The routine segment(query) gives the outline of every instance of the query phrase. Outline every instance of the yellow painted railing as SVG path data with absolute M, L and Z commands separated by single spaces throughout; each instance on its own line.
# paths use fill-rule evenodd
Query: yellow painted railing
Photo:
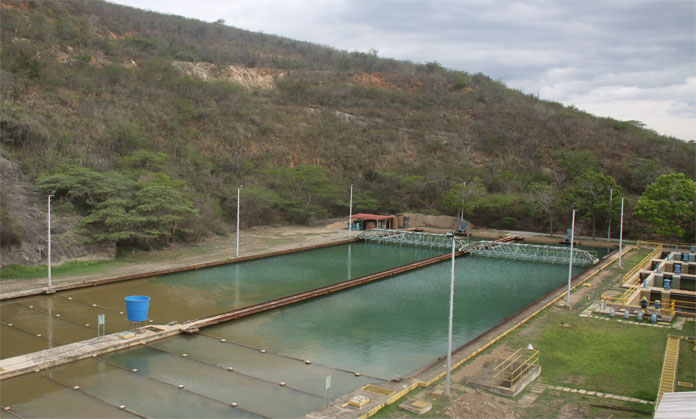
M 665 248 L 673 248 L 677 246 L 681 249 L 685 249 L 690 250 L 690 247 L 695 243 L 665 243 L 650 241 L 646 241 L 638 240 L 636 246 L 636 247 L 641 248 L 655 248 L 658 246 L 662 246 Z
M 640 286 L 641 282 L 639 280 L 631 284 L 629 288 L 619 295 L 617 295 L 617 291 L 606 291 L 601 297 L 602 302 L 609 302 L 611 303 L 620 304 L 625 307 L 627 301 L 636 291 Z M 621 282 L 622 285 L 627 282 L 659 253 L 663 250 L 663 245 L 658 243 L 652 252 L 647 255 L 622 277 Z
M 676 379 L 677 369 L 679 358 L 679 348 L 681 337 L 669 334 L 666 346 L 662 370 L 656 403 L 658 406 L 664 393 L 669 392 L 674 392 Z
M 658 254 L 663 250 L 663 244 L 658 244 L 654 250 L 645 257 L 629 271 L 622 277 L 621 284 L 623 284 L 626 282 L 641 269 L 645 265 L 650 261 Z
M 539 364 L 539 351 L 524 348 L 520 348 L 494 368 L 494 377 L 508 383 L 511 387 L 532 367 Z

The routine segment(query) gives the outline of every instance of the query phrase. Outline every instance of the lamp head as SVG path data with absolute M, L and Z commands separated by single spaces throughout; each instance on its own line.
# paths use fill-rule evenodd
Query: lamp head
M 452 231 L 446 231 L 445 236 L 446 234 L 446 237 L 450 238 L 454 238 L 454 232 Z

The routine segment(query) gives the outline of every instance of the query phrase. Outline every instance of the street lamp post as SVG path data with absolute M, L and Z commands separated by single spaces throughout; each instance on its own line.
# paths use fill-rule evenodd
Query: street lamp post
M 237 204 L 237 222 L 236 231 L 237 229 L 236 236 L 236 257 L 239 257 L 240 229 L 240 193 L 243 186 L 244 185 L 240 185 L 238 189 Z
M 621 214 L 620 235 L 619 256 L 619 268 L 622 268 L 622 248 L 623 228 L 623 223 L 624 203 L 624 199 L 622 196 L 621 203 Z
M 447 359 L 446 382 L 446 388 L 445 393 L 448 397 L 450 395 L 451 367 L 452 343 L 453 314 L 454 296 L 455 261 L 455 236 L 453 231 L 446 232 L 446 236 L 452 239 L 451 268 L 450 296 L 449 311 L 448 343 Z
M 351 238 L 352 222 L 352 204 L 353 188 L 353 184 L 351 184 L 350 187 L 350 196 L 349 211 L 348 230 L 348 236 L 349 240 Z
M 610 189 L 610 193 L 609 212 L 609 216 L 608 231 L 608 235 L 607 239 L 609 242 L 611 235 L 611 225 L 612 213 L 611 213 L 613 194 L 613 189 Z
M 574 236 L 575 209 L 575 205 L 573 205 L 572 216 L 571 236 L 570 245 L 569 269 L 568 277 L 568 281 L 566 303 L 566 307 L 570 308 L 571 281 L 572 277 L 573 258 Z
M 51 199 L 54 195 L 56 191 L 54 189 L 48 196 L 48 209 L 47 220 L 48 228 L 47 232 L 48 242 L 48 252 L 47 256 L 48 260 L 48 288 L 52 287 L 52 283 L 51 260 Z

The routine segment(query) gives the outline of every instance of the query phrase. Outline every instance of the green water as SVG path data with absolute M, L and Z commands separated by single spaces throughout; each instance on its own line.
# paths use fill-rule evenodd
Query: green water
M 272 417 L 301 417 L 323 406 L 325 377 L 330 376 L 329 398 L 335 398 L 365 384 L 398 376 L 407 377 L 446 354 L 450 273 L 448 261 L 331 295 L 203 329 L 199 335 L 174 337 L 145 346 L 57 367 L 42 373 L 3 381 L 3 386 L 26 388 L 24 393 L 3 397 L 2 405 L 11 405 L 22 416 L 37 417 L 56 396 L 42 391 L 34 396 L 30 380 L 47 380 L 46 374 L 66 386 L 80 385 L 82 391 L 99 396 L 104 403 L 123 404 L 140 414 L 155 417 L 191 416 L 210 417 L 257 414 Z M 482 258 L 463 257 L 457 259 L 455 294 L 454 347 L 460 346 L 567 280 L 567 267 Z M 191 414 L 190 406 L 200 406 L 200 413 Z M 82 402 L 76 399 L 74 409 L 83 409 Z M 177 389 L 178 384 L 185 385 L 185 391 Z M 229 411 L 232 402 L 240 404 Z
M 223 266 L 61 292 L 53 295 L 40 295 L 7 301 L 0 303 L 0 359 L 90 338 L 97 336 L 97 314 L 105 314 L 107 334 L 128 329 L 124 297 L 131 295 L 147 295 L 151 297 L 149 317 L 156 324 L 196 319 L 328 285 L 418 261 L 443 253 L 441 250 L 406 246 L 402 247 L 360 242 L 347 245 L 334 246 Z
M 204 333 L 254 347 L 314 360 L 323 364 L 364 373 L 387 379 L 397 376 L 409 376 L 440 356 L 446 355 L 449 297 L 450 263 L 444 262 L 432 266 L 312 301 L 278 309 L 252 317 L 207 328 Z M 453 346 L 460 346 L 535 300 L 545 293 L 567 281 L 567 266 L 478 258 L 464 257 L 457 259 L 456 270 Z M 574 274 L 582 271 L 577 267 Z

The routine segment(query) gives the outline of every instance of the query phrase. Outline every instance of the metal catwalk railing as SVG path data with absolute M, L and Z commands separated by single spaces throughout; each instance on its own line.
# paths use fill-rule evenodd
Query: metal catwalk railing
M 570 256 L 570 248 L 566 247 L 511 243 L 512 242 L 480 241 L 468 243 L 467 239 L 455 238 L 455 247 L 461 251 L 480 256 L 519 260 L 524 260 L 551 263 L 567 263 Z M 445 249 L 451 248 L 453 239 L 441 234 L 407 231 L 374 229 L 362 232 L 358 237 L 360 239 L 388 243 L 433 247 Z M 573 253 L 573 263 L 579 265 L 591 265 L 598 261 L 596 253 L 574 248 Z
M 474 244 L 463 247 L 459 250 L 479 256 L 491 257 L 507 259 L 532 261 L 550 263 L 568 263 L 570 255 L 570 247 L 536 245 L 532 244 L 508 243 L 484 242 L 479 242 Z M 598 259 L 596 253 L 590 252 L 585 250 L 573 248 L 573 264 L 582 265 L 591 265 L 597 263 Z
M 452 245 L 452 239 L 442 234 L 437 234 L 412 231 L 389 230 L 381 229 L 367 230 L 358 235 L 359 239 L 382 242 L 400 244 L 404 244 L 429 247 L 434 248 L 451 249 Z M 455 238 L 455 247 L 459 248 L 467 244 L 467 238 Z

